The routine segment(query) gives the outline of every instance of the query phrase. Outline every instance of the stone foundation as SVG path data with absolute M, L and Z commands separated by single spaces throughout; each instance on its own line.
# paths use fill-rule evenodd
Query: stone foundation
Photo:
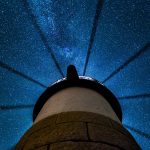
M 135 141 L 132 136 L 121 124 L 102 115 L 89 112 L 63 112 L 65 113 L 60 113 L 46 118 L 38 122 L 31 127 L 25 134 L 17 145 L 15 150 L 101 150 L 140 150 L 140 148 Z

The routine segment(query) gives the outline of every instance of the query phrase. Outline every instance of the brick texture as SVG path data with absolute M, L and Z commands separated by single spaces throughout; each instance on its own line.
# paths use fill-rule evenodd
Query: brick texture
M 81 113 L 73 112 L 69 113 L 63 112 L 65 113 L 60 113 L 57 118 L 57 122 L 56 120 L 57 123 L 72 122 L 84 122 L 95 123 L 110 127 L 112 126 L 110 120 L 108 118 L 101 115 L 101 117 L 98 117 L 100 116 L 94 113 L 88 113 L 87 115 L 87 112 L 79 112 Z
M 16 147 L 16 150 L 72 150 L 81 150 L 79 149 L 86 150 L 117 150 L 121 149 L 126 150 L 140 150 L 140 148 L 135 141 L 128 131 L 120 124 L 104 116 L 98 114 L 87 112 L 65 112 L 48 117 L 40 121 L 31 127 L 24 135 L 20 140 Z
M 96 124 L 90 124 L 92 123 L 88 124 L 88 128 L 90 140 L 96 142 L 102 142 L 111 144 L 117 146 L 121 148 L 125 147 L 129 150 L 133 149 L 132 148 L 132 145 L 130 141 L 127 138 L 127 137 L 122 134 L 111 128 L 107 128 L 103 126 L 100 126 Z
M 119 150 L 118 148 L 105 144 L 101 143 L 87 142 L 73 142 L 69 141 L 71 142 L 65 142 L 52 144 L 49 150 L 89 150 L 87 149 L 92 150 L 101 150 L 99 149 L 106 150 Z
M 79 122 L 74 122 L 72 123 L 65 123 L 57 125 L 56 125 L 55 129 L 54 127 L 53 129 L 48 127 L 38 131 L 34 134 L 31 135 L 28 139 L 29 142 L 25 145 L 25 149 L 30 149 L 30 148 L 34 149 L 42 145 L 43 145 L 47 144 L 61 141 L 74 140 L 88 140 L 87 137 L 86 131 L 86 127 L 85 123 Z M 32 142 L 32 146 L 31 144 Z
M 43 146 L 36 149 L 37 150 L 48 150 L 49 148 L 49 146 L 47 145 L 45 146 Z

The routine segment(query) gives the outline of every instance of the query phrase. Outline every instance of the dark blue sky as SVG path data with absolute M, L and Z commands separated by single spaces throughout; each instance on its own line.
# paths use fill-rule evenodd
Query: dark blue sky
M 77 68 L 79 75 L 82 75 L 86 59 L 95 13 L 97 6 L 97 0 L 21 0 L 2 0 L 0 4 L 0 93 L 0 149 L 7 150 L 12 148 L 23 134 L 32 124 L 32 109 L 39 96 L 45 89 L 48 86 L 66 74 L 66 69 L 69 64 L 74 64 Z M 150 148 L 150 144 L 149 140 L 150 136 L 150 51 L 150 0 L 106 0 L 101 10 L 93 44 L 90 53 L 86 69 L 85 75 L 95 78 L 106 85 L 118 98 L 123 110 L 123 123 L 136 139 L 142 148 L 146 150 Z

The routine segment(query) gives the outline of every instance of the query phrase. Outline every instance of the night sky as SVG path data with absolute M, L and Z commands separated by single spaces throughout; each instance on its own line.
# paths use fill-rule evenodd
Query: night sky
M 12 150 L 15 145 L 27 129 L 31 127 L 32 123 L 32 113 L 33 107 L 38 98 L 47 87 L 57 80 L 65 76 L 67 67 L 70 63 L 75 65 L 80 76 L 84 74 L 98 80 L 108 87 L 115 95 L 118 99 L 121 105 L 123 113 L 123 124 L 131 133 L 140 145 L 143 150 L 150 150 L 150 59 L 150 0 L 105 0 L 103 4 L 97 0 L 1 0 L 0 3 L 0 89 L 0 149 L 5 150 Z M 93 34 L 93 40 L 90 39 Z M 97 21 L 93 19 L 97 17 Z M 95 33 L 93 29 L 95 26 Z M 90 48 L 90 42 L 92 43 Z

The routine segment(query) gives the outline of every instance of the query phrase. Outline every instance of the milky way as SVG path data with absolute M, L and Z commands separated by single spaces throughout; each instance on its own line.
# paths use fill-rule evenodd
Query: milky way
M 7 150 L 12 149 L 19 139 L 32 124 L 32 112 L 33 106 L 42 92 L 51 84 L 66 74 L 66 69 L 69 64 L 74 64 L 80 74 L 82 76 L 84 67 L 94 20 L 95 13 L 97 5 L 97 0 L 21 0 L 2 0 L 0 4 L 0 88 L 1 86 L 0 97 L 0 149 Z M 123 111 L 123 124 L 132 134 L 143 149 L 147 150 L 150 145 L 149 139 L 150 137 L 150 93 L 150 33 L 150 0 L 108 0 L 105 1 L 100 14 L 93 44 L 90 52 L 85 75 L 95 78 L 106 85 L 118 98 Z

